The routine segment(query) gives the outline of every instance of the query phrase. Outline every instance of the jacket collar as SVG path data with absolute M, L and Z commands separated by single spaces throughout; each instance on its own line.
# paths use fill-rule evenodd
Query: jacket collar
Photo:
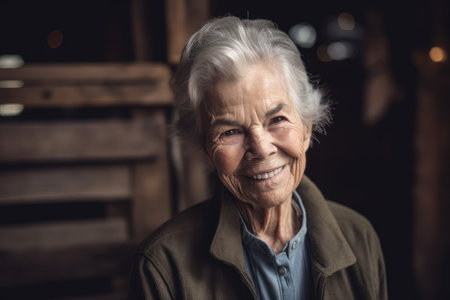
M 337 271 L 356 263 L 356 258 L 338 225 L 321 192 L 309 178 L 303 176 L 302 180 L 297 190 L 300 195 L 306 210 L 307 218 L 307 225 L 311 248 L 310 252 L 312 265 L 318 270 L 328 276 Z M 231 194 L 220 184 L 216 196 L 216 200 L 219 200 L 221 204 L 218 223 L 214 237 L 210 247 L 211 254 L 218 259 L 237 268 L 241 273 L 245 274 L 245 265 L 241 237 L 239 216 Z
M 220 200 L 220 209 L 218 225 L 212 242 L 210 248 L 210 253 L 218 259 L 237 268 L 241 273 L 245 274 L 245 265 L 240 228 L 240 221 L 238 212 L 234 202 L 233 197 L 221 183 L 217 189 L 216 200 Z
M 340 228 L 325 199 L 320 191 L 314 183 L 308 177 L 303 176 L 301 183 L 297 189 L 305 207 L 308 218 L 307 221 L 307 227 L 309 235 L 310 245 L 310 252 L 312 265 L 321 272 L 328 276 L 339 270 L 343 269 L 355 263 L 356 258 L 352 250 L 344 236 Z

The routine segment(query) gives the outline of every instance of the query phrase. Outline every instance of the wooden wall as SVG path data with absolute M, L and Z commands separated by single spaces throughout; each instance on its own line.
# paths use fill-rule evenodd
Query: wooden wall
M 132 253 L 139 242 L 178 210 L 177 197 L 178 188 L 173 184 L 173 170 L 186 170 L 183 161 L 171 160 L 171 141 L 168 137 L 168 124 L 172 115 L 173 97 L 168 85 L 172 70 L 188 37 L 209 17 L 209 0 L 162 0 L 155 3 L 142 0 L 134 0 L 127 4 L 113 4 L 104 12 L 109 16 L 99 16 L 98 20 L 107 20 L 109 29 L 105 52 L 106 59 L 119 59 L 127 48 L 125 36 L 130 35 L 134 62 L 26 64 L 18 69 L 0 69 L 0 105 L 12 104 L 24 111 L 17 117 L 0 118 L 0 294 L 2 299 L 125 299 Z M 130 16 L 129 33 L 122 27 L 127 12 Z M 163 16 L 157 16 L 158 24 L 153 20 L 158 11 L 164 11 Z M 49 3 L 42 3 L 42 9 L 53 9 Z M 161 48 L 166 50 L 165 59 L 161 59 Z M 60 8 L 55 8 L 55 13 L 67 13 Z
M 152 63 L 104 64 L 60 64 L 30 65 L 17 69 L 0 69 L 0 82 L 14 80 L 24 84 L 19 88 L 0 88 L 2 103 L 22 104 L 26 112 L 35 112 L 35 117 L 3 119 L 0 125 L 0 240 L 0 288 L 7 297 L 25 298 L 37 291 L 43 298 L 69 295 L 77 291 L 60 287 L 81 280 L 86 280 L 107 282 L 108 288 L 99 291 L 87 290 L 87 294 L 97 292 L 108 298 L 125 298 L 126 285 L 132 253 L 138 242 L 171 216 L 172 207 L 167 130 L 167 112 L 172 104 L 172 96 L 168 86 L 170 71 L 166 65 Z M 81 109 L 87 111 L 96 110 L 87 119 L 76 112 Z M 69 110 L 74 115 L 69 118 L 59 117 L 61 110 Z M 51 282 L 54 289 L 43 288 Z M 48 116 L 41 117 L 45 110 Z

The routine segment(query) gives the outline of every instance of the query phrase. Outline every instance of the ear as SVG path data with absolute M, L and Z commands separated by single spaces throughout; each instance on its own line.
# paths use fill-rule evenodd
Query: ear
M 304 125 L 303 138 L 303 152 L 306 153 L 306 152 L 309 148 L 311 142 L 312 128 L 311 126 Z

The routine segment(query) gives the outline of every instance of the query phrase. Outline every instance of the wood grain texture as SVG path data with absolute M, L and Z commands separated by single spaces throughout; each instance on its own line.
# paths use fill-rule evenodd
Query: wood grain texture
M 166 0 L 166 16 L 167 38 L 167 46 L 168 50 L 167 58 L 169 63 L 174 64 L 178 63 L 184 46 L 192 34 L 193 34 L 207 21 L 210 16 L 210 0 Z
M 11 123 L 0 125 L 0 162 L 27 162 L 88 160 L 139 159 L 156 157 L 164 151 L 164 144 L 165 138 L 164 134 L 165 124 L 153 119 L 133 120 L 128 121 L 120 120 L 63 122 L 53 123 L 49 122 Z
M 187 17 L 186 0 L 166 0 L 166 16 L 167 38 L 167 46 L 168 50 L 167 58 L 170 63 L 174 64 L 178 63 L 183 47 L 189 37 L 187 30 Z
M 133 188 L 134 192 L 132 212 L 133 228 L 133 239 L 139 241 L 143 239 L 171 216 L 170 175 L 166 148 L 166 150 L 162 152 L 162 156 L 157 160 L 153 162 L 138 162 L 133 167 L 133 177 L 135 179 Z M 156 119 L 164 121 L 166 116 L 161 112 L 157 112 L 152 116 Z M 145 114 L 140 114 L 136 117 L 145 119 L 150 116 Z M 161 143 L 165 147 L 166 143 Z
M 148 2 L 144 0 L 131 0 L 131 22 L 133 45 L 134 56 L 137 61 L 149 61 L 151 56 L 150 52 L 152 49 L 149 44 L 150 36 L 148 28 L 148 8 L 146 4 Z
M 120 81 L 147 80 L 164 81 L 170 78 L 170 70 L 165 64 L 159 63 L 80 63 L 72 64 L 68 63 L 54 64 L 27 64 L 23 67 L 15 69 L 0 69 L 0 80 L 22 80 L 26 82 L 83 82 L 100 81 L 104 82 L 113 81 Z
M 132 196 L 131 185 L 131 175 L 129 167 L 125 165 L 101 165 L 97 166 L 77 166 L 55 167 L 31 168 L 6 170 L 0 170 L 0 204 L 10 204 L 52 202 L 85 201 L 101 201 L 108 202 L 124 200 L 128 200 Z
M 153 85 L 138 84 L 134 85 L 128 85 L 118 84 L 114 85 L 98 84 L 76 86 L 72 85 L 58 86 L 51 85 L 33 86 L 26 86 L 16 89 L 0 89 L 0 95 L 1 103 L 15 103 L 22 104 L 28 107 L 86 107 L 136 105 L 172 105 L 172 100 L 170 92 Z
M 29 107 L 68 107 L 91 106 L 138 105 L 150 106 L 159 105 L 172 105 L 173 97 L 169 87 L 170 71 L 167 66 L 160 64 L 143 63 L 139 64 L 65 64 L 31 65 L 16 69 L 0 69 L 0 80 L 17 80 L 23 82 L 23 87 L 17 88 L 0 88 L 0 103 L 19 103 Z
M 135 245 L 129 244 L 118 244 L 109 244 L 78 247 L 67 249 L 47 250 L 49 251 L 3 252 L 0 253 L 0 286 L 21 285 L 45 282 L 101 277 L 102 276 L 113 276 L 117 274 L 127 275 L 131 264 L 131 260 Z
M 99 220 L 55 222 L 48 223 L 6 226 L 0 227 L 0 251 L 48 250 L 90 245 L 95 245 L 111 243 L 122 243 L 128 241 L 128 230 L 126 220 L 118 218 L 112 219 Z

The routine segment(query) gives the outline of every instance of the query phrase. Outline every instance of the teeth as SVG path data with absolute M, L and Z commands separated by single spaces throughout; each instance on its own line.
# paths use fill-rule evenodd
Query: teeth
M 261 174 L 253 175 L 252 178 L 256 180 L 264 180 L 272 177 L 279 173 L 283 168 L 284 167 L 280 167 L 270 172 Z

